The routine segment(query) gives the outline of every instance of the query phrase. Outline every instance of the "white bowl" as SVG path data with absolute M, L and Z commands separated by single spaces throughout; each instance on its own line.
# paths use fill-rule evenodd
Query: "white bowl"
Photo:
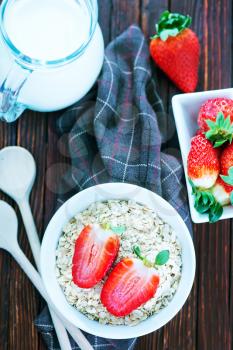
M 77 194 L 68 200 L 55 214 L 51 220 L 47 228 L 43 239 L 41 251 L 41 272 L 44 283 L 48 293 L 55 306 L 66 319 L 74 325 L 87 332 L 101 337 L 115 339 L 126 339 L 141 336 L 154 331 L 163 326 L 175 316 L 182 307 L 190 293 L 193 284 L 195 272 L 195 255 L 193 243 L 188 230 L 183 220 L 171 205 L 157 195 L 143 188 L 134 185 L 122 183 L 110 183 L 108 184 L 98 185 L 87 189 Z M 77 213 L 84 210 L 92 203 L 96 201 L 105 201 L 110 199 L 132 199 L 148 206 L 157 212 L 163 220 L 171 225 L 175 231 L 182 247 L 182 262 L 183 264 L 181 280 L 177 291 L 174 297 L 167 307 L 162 310 L 156 315 L 150 317 L 146 320 L 135 326 L 123 326 L 103 325 L 95 321 L 90 320 L 85 316 L 73 307 L 69 305 L 57 281 L 55 274 L 55 253 L 59 238 L 66 223 Z
M 192 194 L 192 189 L 190 184 L 188 180 L 187 169 L 187 160 L 188 154 L 190 149 L 191 139 L 195 134 L 198 128 L 197 119 L 199 110 L 202 104 L 207 100 L 211 98 L 224 97 L 233 99 L 233 89 L 232 88 L 228 89 L 225 89 L 183 94 L 175 95 L 172 99 L 172 104 L 175 121 L 180 145 L 184 168 L 185 174 L 188 193 L 189 203 L 192 220 L 195 223 L 200 223 L 209 222 L 208 214 L 202 214 L 198 213 L 194 207 L 194 198 Z M 221 215 L 220 220 L 229 218 L 233 218 L 233 206 L 228 206 L 224 207 L 222 217 Z

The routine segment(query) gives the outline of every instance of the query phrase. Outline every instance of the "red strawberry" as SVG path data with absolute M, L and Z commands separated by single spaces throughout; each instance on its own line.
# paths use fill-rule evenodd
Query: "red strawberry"
M 124 258 L 113 269 L 103 287 L 101 294 L 101 302 L 111 314 L 118 317 L 122 317 L 127 315 L 153 297 L 158 287 L 159 281 L 159 277 L 156 271 L 153 267 L 148 267 L 144 265 L 143 261 L 135 258 Z
M 215 147 L 221 146 L 226 141 L 232 142 L 233 126 L 233 100 L 228 98 L 217 98 L 213 99 L 209 99 L 201 106 L 198 117 L 198 124 L 202 131 L 206 133 L 206 137 L 215 144 Z
M 188 176 L 192 181 L 194 186 L 200 188 L 207 189 L 212 187 L 216 181 L 220 170 L 220 166 L 218 158 L 218 150 L 214 149 L 210 141 L 206 139 L 202 133 L 198 135 L 193 137 L 191 141 L 191 146 L 190 151 L 188 157 L 188 165 L 187 163 L 188 171 Z
M 72 264 L 72 272 L 73 282 L 78 286 L 82 288 L 90 288 L 100 282 L 110 268 L 116 257 L 119 249 L 120 243 L 119 237 L 117 235 L 110 231 L 105 230 L 98 225 L 87 225 L 82 231 L 76 241 L 74 254 Z
M 202 135 L 203 133 L 201 129 L 199 129 L 197 130 L 195 135 L 197 136 L 198 135 Z
M 230 204 L 230 195 L 233 190 L 233 187 L 229 185 L 226 184 L 219 176 L 212 190 L 212 194 L 213 194 L 217 202 L 221 204 L 223 206 Z
M 230 144 L 223 150 L 220 161 L 221 169 L 221 174 L 224 175 L 228 175 L 229 170 L 233 165 L 233 144 Z
M 230 144 L 223 150 L 220 161 L 221 169 L 221 174 L 216 183 L 213 189 L 213 194 L 218 202 L 223 205 L 226 205 L 233 201 L 233 197 L 231 200 L 231 193 L 233 193 L 233 144 Z
M 192 30 L 188 29 L 191 23 L 191 17 L 165 11 L 160 17 L 159 22 L 156 26 L 156 34 L 152 39 L 150 45 L 150 52 L 152 57 L 155 62 L 168 76 L 183 92 L 193 92 L 196 88 L 198 80 L 198 70 L 200 50 L 200 45 L 197 36 Z

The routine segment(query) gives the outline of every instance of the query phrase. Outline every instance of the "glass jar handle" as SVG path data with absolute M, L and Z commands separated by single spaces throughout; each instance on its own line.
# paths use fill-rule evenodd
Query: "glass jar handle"
M 21 66 L 16 62 L 15 62 L 8 73 L 7 76 L 0 87 L 0 119 L 9 123 L 14 122 L 23 112 L 27 107 L 23 104 L 17 101 L 19 93 L 21 89 L 25 83 L 28 77 L 32 72 L 32 70 L 25 68 Z

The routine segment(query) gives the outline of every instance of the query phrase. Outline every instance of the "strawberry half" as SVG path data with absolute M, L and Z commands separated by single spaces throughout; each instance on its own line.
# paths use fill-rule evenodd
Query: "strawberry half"
M 145 266 L 144 262 L 135 258 L 124 258 L 113 269 L 103 287 L 100 298 L 102 303 L 111 314 L 118 317 L 122 317 L 127 315 L 153 297 L 158 287 L 159 281 L 159 276 L 154 268 Z
M 160 17 L 158 24 L 156 24 L 156 35 L 152 39 L 150 45 L 150 52 L 152 57 L 155 62 L 182 91 L 187 92 L 193 92 L 196 88 L 198 80 L 198 70 L 200 50 L 200 45 L 197 36 L 192 30 L 188 29 L 191 23 L 191 17 L 165 11 Z
M 214 149 L 212 144 L 209 140 L 208 141 L 202 133 L 198 135 L 193 137 L 191 141 L 191 146 L 190 151 L 188 157 L 188 162 L 187 166 L 188 170 L 188 175 L 195 187 L 207 189 L 212 187 L 216 181 L 220 170 L 220 166 L 218 156 L 218 150 Z
M 119 237 L 111 231 L 105 230 L 99 225 L 95 224 L 96 225 L 89 225 L 84 228 L 77 239 L 75 245 L 75 250 L 72 263 L 72 273 L 73 281 L 78 287 L 85 288 L 90 288 L 100 282 L 110 268 L 116 257 L 119 249 L 120 243 Z
M 227 141 L 231 143 L 233 135 L 233 100 L 226 98 L 216 98 L 214 99 L 209 99 L 201 106 L 198 117 L 198 124 L 203 132 L 205 132 L 206 138 L 213 142 L 215 147 L 219 147 L 220 146 Z

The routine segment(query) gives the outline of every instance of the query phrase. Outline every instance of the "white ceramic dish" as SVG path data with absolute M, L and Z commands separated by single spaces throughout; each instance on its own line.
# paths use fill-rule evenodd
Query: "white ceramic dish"
M 201 106 L 205 101 L 211 98 L 224 97 L 233 99 L 233 89 L 231 88 L 229 89 L 225 89 L 183 94 L 175 95 L 172 100 L 172 104 L 175 120 L 182 156 L 185 174 L 188 193 L 189 203 L 192 220 L 195 223 L 200 223 L 209 222 L 208 215 L 206 214 L 199 214 L 194 207 L 194 198 L 193 198 L 191 185 L 189 183 L 187 173 L 187 159 L 190 148 L 191 139 L 195 134 L 198 128 L 197 119 L 198 113 Z M 223 208 L 223 213 L 220 220 L 229 218 L 233 218 L 233 206 L 228 206 Z
M 106 338 L 119 339 L 126 339 L 144 335 L 154 331 L 163 326 L 175 316 L 182 307 L 186 300 L 191 290 L 193 284 L 195 272 L 195 254 L 192 240 L 189 232 L 184 222 L 174 208 L 163 199 L 157 195 L 145 189 L 134 185 L 122 183 L 111 183 L 107 184 L 99 185 L 87 189 L 77 194 L 68 200 L 55 214 L 51 220 L 46 230 L 43 240 L 41 250 L 41 272 L 44 283 L 48 293 L 55 306 L 70 323 L 89 333 Z M 132 199 L 138 202 L 145 204 L 156 211 L 160 215 L 163 220 L 171 225 L 175 231 L 182 247 L 182 262 L 183 264 L 181 280 L 177 291 L 174 297 L 167 307 L 155 315 L 135 326 L 122 326 L 104 325 L 89 319 L 73 307 L 69 305 L 57 281 L 55 274 L 55 263 L 56 259 L 55 254 L 59 238 L 66 223 L 78 212 L 82 211 L 95 201 L 104 201 L 110 199 Z

